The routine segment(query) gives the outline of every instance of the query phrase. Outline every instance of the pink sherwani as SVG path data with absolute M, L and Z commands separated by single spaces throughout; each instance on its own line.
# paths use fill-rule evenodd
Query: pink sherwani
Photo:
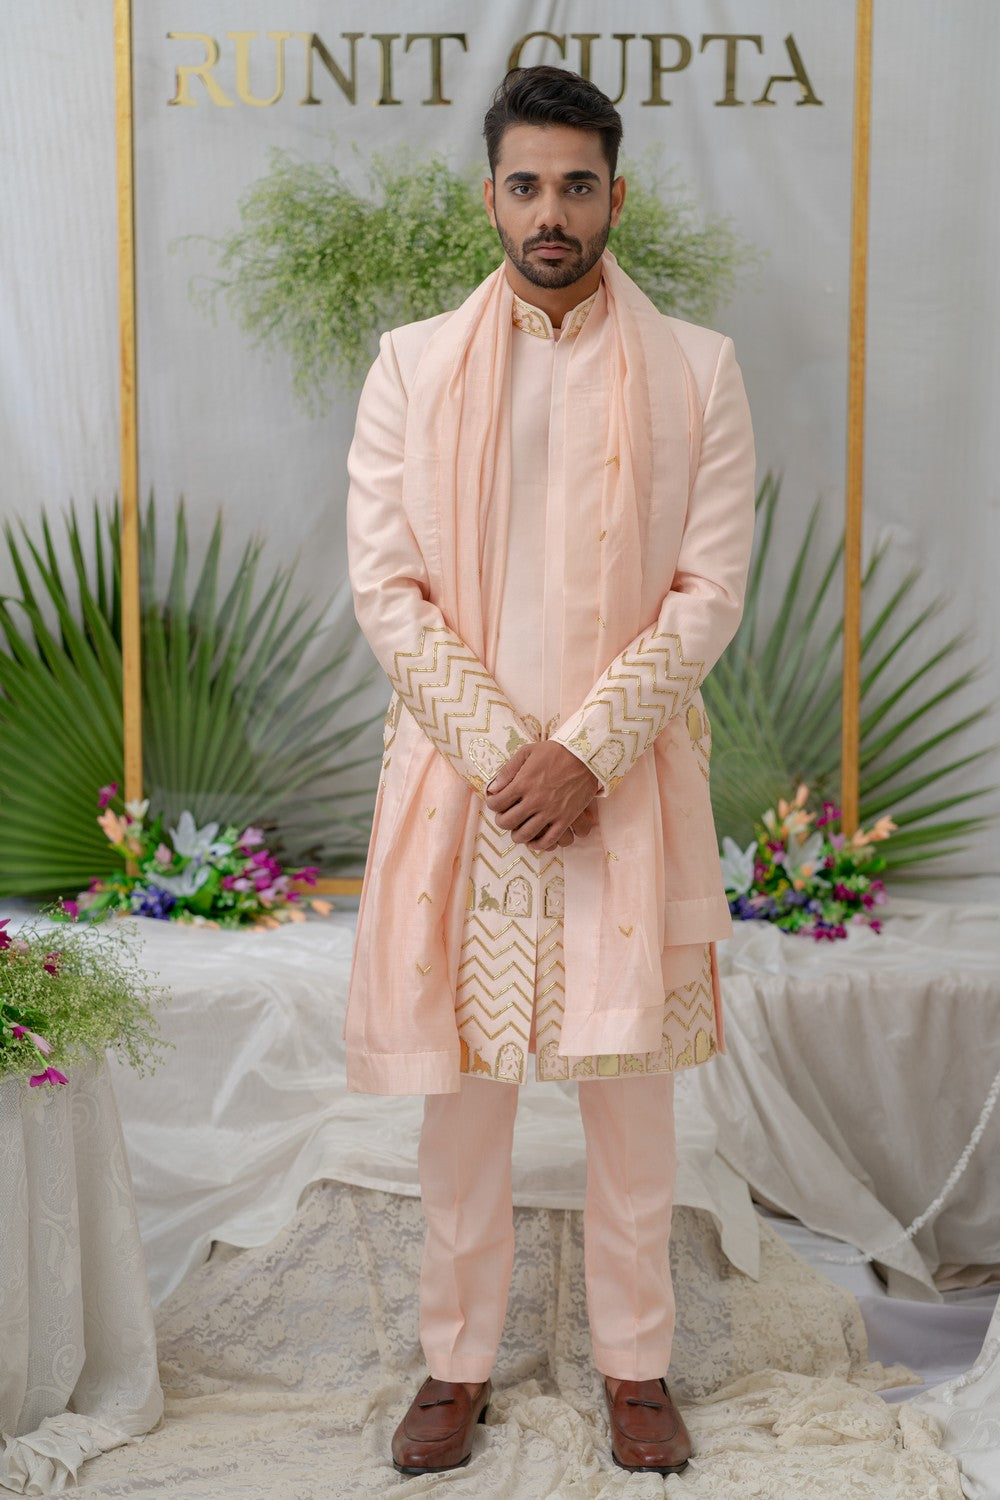
M 617 349 L 606 285 L 565 320 L 557 341 L 544 314 L 506 295 L 513 331 L 503 372 L 501 432 L 509 450 L 509 508 L 487 507 L 481 531 L 482 591 L 495 629 L 477 656 L 435 601 L 434 563 L 418 542 L 420 499 L 404 501 L 403 452 L 411 399 L 425 352 L 446 330 L 451 314 L 387 334 L 362 398 L 350 464 L 349 539 L 358 618 L 394 684 L 346 1030 L 351 1086 L 382 1092 L 449 1092 L 466 1071 L 522 1082 L 531 1046 L 542 1078 L 597 1077 L 669 1069 L 706 1059 L 722 1042 L 710 945 L 729 930 L 708 794 L 709 727 L 697 689 L 737 624 L 753 523 L 753 449 L 745 398 L 729 340 L 689 324 L 656 318 L 683 368 L 690 404 L 680 504 L 649 502 L 635 577 L 614 576 L 614 487 L 618 465 L 601 376 Z M 488 780 L 520 743 L 544 735 L 556 738 L 589 764 L 601 782 L 597 830 L 562 855 L 534 855 L 498 830 L 481 799 Z M 435 773 L 433 800 L 413 797 L 415 735 L 449 763 L 450 779 Z M 571 935 L 574 893 L 604 911 L 607 933 Z M 596 638 L 599 667 L 588 692 L 567 681 L 566 658 L 591 652 Z M 575 547 L 577 572 L 594 564 L 593 592 L 567 586 L 566 558 Z M 567 960 L 585 944 L 593 956 L 574 976 Z M 452 869 L 434 862 L 438 830 Z M 613 609 L 604 602 L 631 588 L 636 596 Z M 656 820 L 655 859 L 647 853 L 650 817 Z M 600 656 L 602 631 L 623 635 Z M 652 774 L 630 774 L 643 759 Z M 399 799 L 407 775 L 412 796 Z

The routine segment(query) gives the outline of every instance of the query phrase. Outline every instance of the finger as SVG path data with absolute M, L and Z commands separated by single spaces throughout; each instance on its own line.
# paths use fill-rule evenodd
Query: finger
M 557 847 L 567 847 L 575 841 L 575 828 L 570 828 L 565 831 L 557 841 Z
M 518 804 L 522 799 L 522 793 L 518 784 L 507 784 L 501 789 L 487 795 L 485 801 L 489 810 L 494 813 L 504 813 Z
M 526 813 L 521 807 L 520 799 L 517 799 L 503 810 L 494 813 L 494 820 L 498 827 L 506 831 L 516 830 L 526 819 Z
M 574 834 L 578 837 L 583 837 L 592 832 L 597 823 L 597 818 L 587 807 L 574 821 L 571 827 Z
M 519 748 L 492 778 L 486 789 L 487 795 L 491 795 L 506 788 L 527 757 L 530 746 L 524 745 Z
M 513 842 L 520 844 L 538 845 L 545 848 L 554 847 L 554 841 L 550 845 L 546 836 L 553 831 L 556 838 L 563 828 L 553 830 L 548 817 L 544 815 L 535 815 L 528 818 L 510 833 Z

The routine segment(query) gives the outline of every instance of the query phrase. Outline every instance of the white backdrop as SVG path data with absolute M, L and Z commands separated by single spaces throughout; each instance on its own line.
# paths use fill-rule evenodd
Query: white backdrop
M 612 33 L 633 33 L 622 112 L 631 156 L 653 149 L 695 190 L 703 210 L 730 215 L 738 232 L 761 251 L 761 266 L 714 320 L 735 338 L 754 413 L 761 467 L 783 470 L 788 554 L 805 510 L 822 494 L 830 538 L 839 524 L 844 475 L 854 5 L 844 0 L 616 0 L 508 0 L 490 5 L 449 0 L 246 0 L 236 9 L 217 0 L 136 0 L 136 64 L 141 492 L 153 485 L 163 505 L 185 494 L 201 538 L 221 505 L 233 554 L 251 527 L 265 531 L 278 558 L 300 557 L 298 579 L 336 623 L 349 617 L 342 538 L 346 450 L 357 392 L 336 390 L 327 413 L 310 418 L 293 399 L 286 360 L 254 350 L 223 308 L 213 325 L 191 300 L 191 280 L 213 269 L 209 247 L 188 236 L 218 239 L 235 229 L 239 195 L 264 172 L 274 144 L 316 158 L 410 145 L 445 151 L 461 166 L 479 159 L 481 116 L 514 41 L 526 32 L 593 33 L 594 80 L 616 93 L 620 48 Z M 920 562 L 928 590 L 954 596 L 940 629 L 970 628 L 972 656 L 990 661 L 976 698 L 998 698 L 1000 490 L 993 461 L 993 418 L 1000 396 L 997 262 L 1000 257 L 1000 108 L 994 86 L 1000 54 L 1000 14 L 993 0 L 876 0 L 874 78 L 866 527 L 869 542 L 889 529 L 897 569 Z M 8 0 L 0 6 L 0 454 L 0 509 L 10 518 L 114 493 L 117 477 L 117 341 L 112 20 L 111 0 Z M 249 86 L 260 97 L 275 92 L 275 31 L 315 31 L 346 68 L 345 32 L 358 31 L 356 104 L 352 106 L 317 62 L 313 106 L 303 106 L 303 42 L 287 41 L 285 93 L 272 107 L 253 107 L 237 98 L 234 29 L 252 33 Z M 381 35 L 460 31 L 469 44 L 443 43 L 444 106 L 429 106 L 429 43 L 392 43 L 396 106 L 379 106 Z M 171 106 L 178 64 L 202 60 L 202 42 L 167 38 L 172 31 L 216 37 L 222 52 L 213 76 L 234 106 L 217 107 L 197 77 L 189 82 L 193 107 Z M 689 66 L 662 76 L 663 106 L 650 105 L 650 33 L 670 32 L 691 42 Z M 755 106 L 771 76 L 790 74 L 789 34 L 821 105 L 807 104 L 797 81 L 773 83 L 773 107 Z M 997 874 L 992 837 L 983 835 L 956 868 Z M 727 43 L 713 34 L 760 36 L 735 46 L 734 104 L 724 105 Z M 560 60 L 552 42 L 526 48 L 523 61 Z M 663 63 L 676 61 L 681 43 L 663 42 Z M 567 40 L 566 64 L 578 65 L 578 42 Z M 996 737 L 991 724 L 978 730 L 981 745 Z

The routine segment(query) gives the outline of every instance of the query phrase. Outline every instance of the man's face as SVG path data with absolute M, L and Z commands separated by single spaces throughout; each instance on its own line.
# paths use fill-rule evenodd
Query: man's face
M 498 231 L 510 268 L 532 286 L 554 290 L 569 287 L 587 278 L 599 261 L 606 244 L 610 228 L 619 221 L 626 185 L 621 177 L 612 184 L 598 133 L 565 126 L 515 125 L 504 132 L 492 179 L 484 183 L 484 202 L 491 221 Z

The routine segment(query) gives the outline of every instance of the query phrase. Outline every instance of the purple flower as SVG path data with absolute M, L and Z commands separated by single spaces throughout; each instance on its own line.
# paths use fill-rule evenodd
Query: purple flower
M 10 919 L 4 919 L 0 921 L 0 950 L 8 949 L 11 945 L 11 936 L 3 930 L 8 924 Z
M 860 899 L 858 893 L 852 890 L 842 882 L 838 881 L 834 887 L 834 897 L 839 901 L 850 904 L 855 904 Z
M 842 816 L 842 810 L 836 806 L 833 802 L 824 800 L 822 814 L 816 821 L 815 828 L 818 829 L 838 819 Z
M 318 877 L 318 867 L 305 867 L 291 877 L 294 879 L 303 882 L 311 886 L 315 885 Z
M 43 969 L 51 975 L 56 975 L 59 971 L 61 956 L 61 952 L 54 952 L 46 955 L 43 961 Z
M 98 799 L 98 805 L 102 810 L 106 808 L 118 791 L 118 785 L 116 782 L 102 786 L 99 790 Z
M 173 894 L 154 885 L 144 888 L 138 887 L 133 890 L 131 897 L 130 908 L 133 914 L 139 915 L 161 920 L 168 920 L 171 912 L 176 904 L 176 898 Z
M 877 933 L 880 933 L 883 925 L 881 921 L 877 919 L 872 919 L 869 923 L 871 930 Z
M 12 1035 L 16 1040 L 26 1036 L 30 1039 L 37 1049 L 44 1055 L 51 1053 L 51 1046 L 44 1038 L 21 1025 L 15 1025 L 12 1029 Z
M 80 909 L 78 903 L 73 900 L 62 900 L 62 909 L 71 920 L 76 921 L 79 917 Z
M 29 1086 L 33 1088 L 46 1084 L 66 1084 L 69 1080 L 55 1068 L 50 1066 L 43 1073 L 30 1077 Z

